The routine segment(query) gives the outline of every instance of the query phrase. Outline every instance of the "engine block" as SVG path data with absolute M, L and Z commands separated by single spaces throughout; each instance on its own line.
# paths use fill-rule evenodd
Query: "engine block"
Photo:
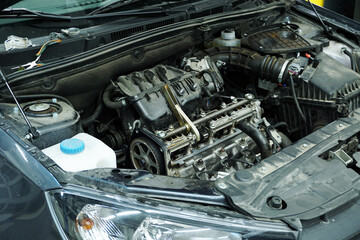
M 135 122 L 131 124 L 137 132 L 140 127 L 148 133 L 142 136 L 133 133 L 130 139 L 128 159 L 136 169 L 144 169 L 156 174 L 163 174 L 180 177 L 207 179 L 213 179 L 237 170 L 249 167 L 257 161 L 259 149 L 252 137 L 238 127 L 239 123 L 247 124 L 257 131 L 257 135 L 263 135 L 266 145 L 270 146 L 265 136 L 264 120 L 261 116 L 263 111 L 258 100 L 251 94 L 247 94 L 241 99 L 230 96 L 222 96 L 223 80 L 216 66 L 207 56 L 201 60 L 193 59 L 187 60 L 183 70 L 168 66 L 160 65 L 140 72 L 136 72 L 126 76 L 120 76 L 115 83 L 120 90 L 122 99 L 124 96 L 139 116 Z

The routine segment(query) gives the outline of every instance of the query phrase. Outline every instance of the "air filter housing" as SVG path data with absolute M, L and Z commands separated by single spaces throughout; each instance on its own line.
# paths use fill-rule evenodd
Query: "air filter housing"
M 268 54 L 284 53 L 297 52 L 310 51 L 317 47 L 316 45 L 312 45 L 306 40 L 296 33 L 296 31 L 299 27 L 294 24 L 276 24 L 274 25 L 257 28 L 243 34 L 242 42 L 247 45 L 253 49 L 261 53 Z

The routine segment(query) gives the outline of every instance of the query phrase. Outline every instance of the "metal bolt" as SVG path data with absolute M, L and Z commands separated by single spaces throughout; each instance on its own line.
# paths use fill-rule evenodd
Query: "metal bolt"
M 229 98 L 231 99 L 233 103 L 237 103 L 237 101 L 236 97 L 232 96 Z
M 0 126 L 4 126 L 5 124 L 6 123 L 0 122 Z
M 193 139 L 193 134 L 189 133 L 187 137 L 190 141 L 191 140 Z
M 55 103 L 57 103 L 58 99 L 57 101 L 57 98 L 52 98 L 52 102 Z
M 157 136 L 159 136 L 160 138 L 164 138 L 166 135 L 167 134 L 163 131 L 158 131 L 156 132 Z
M 342 124 L 338 124 L 339 129 L 340 128 L 344 127 L 344 125 Z
M 273 94 L 271 97 L 274 99 L 278 99 L 279 97 L 279 95 L 277 94 Z
M 226 108 L 226 103 L 222 102 L 220 106 L 222 107 L 220 108 Z
M 220 182 L 216 185 L 221 189 L 226 189 L 227 187 L 227 185 L 225 183 L 221 182 Z
M 210 124 L 210 128 L 213 129 L 217 126 L 216 125 L 214 121 L 211 121 Z
M 32 138 L 32 134 L 29 133 L 25 135 L 25 139 L 30 140 Z
M 302 148 L 308 148 L 308 144 L 302 144 L 302 146 L 301 144 Z
M 265 171 L 267 170 L 265 166 L 263 166 L 259 169 L 263 172 L 267 172 Z
M 255 98 L 253 94 L 249 93 L 247 93 L 246 95 L 245 93 L 245 98 L 249 100 L 253 100 Z
M 276 196 L 275 196 L 271 197 L 271 198 L 268 204 L 271 208 L 277 209 L 281 209 L 282 207 L 283 202 L 281 198 Z
M 175 130 L 174 129 L 174 126 L 173 125 L 169 125 L 168 129 L 171 131 Z
M 18 115 L 19 113 L 19 108 L 18 107 L 14 107 L 13 109 L 13 113 L 14 115 Z

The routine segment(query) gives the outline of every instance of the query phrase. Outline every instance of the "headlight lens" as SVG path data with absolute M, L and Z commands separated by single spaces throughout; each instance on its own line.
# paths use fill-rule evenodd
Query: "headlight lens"
M 280 222 L 268 222 L 242 218 L 212 216 L 202 213 L 167 206 L 152 202 L 139 202 L 134 199 L 122 197 L 79 187 L 68 187 L 63 190 L 52 191 L 47 193 L 47 197 L 50 209 L 53 211 L 55 220 L 58 222 L 66 236 L 72 239 L 86 239 L 97 240 L 103 239 L 116 240 L 120 239 L 145 240 L 183 240 L 187 239 L 198 240 L 210 240 L 215 239 L 230 240 L 253 239 L 297 239 L 297 232 L 290 229 L 284 224 Z

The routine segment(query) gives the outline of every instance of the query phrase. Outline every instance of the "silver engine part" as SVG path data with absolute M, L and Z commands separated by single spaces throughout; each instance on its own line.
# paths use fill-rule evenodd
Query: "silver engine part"
M 241 122 L 249 125 L 265 136 L 265 129 L 267 121 L 261 118 L 263 110 L 260 106 L 260 102 L 256 100 L 252 94 L 246 94 L 244 100 L 229 96 L 221 96 L 223 80 L 220 75 L 215 64 L 207 57 L 199 61 L 193 59 L 184 61 L 185 71 L 162 65 L 126 76 L 119 77 L 116 83 L 123 95 L 119 98 L 125 98 L 141 117 L 133 123 L 125 124 L 135 127 L 140 123 L 153 137 L 137 136 L 132 138 L 129 147 L 129 157 L 135 169 L 144 169 L 155 174 L 163 174 L 179 177 L 207 179 L 213 180 L 237 170 L 250 167 L 259 160 L 258 147 L 252 139 L 236 126 Z
M 201 114 L 203 116 L 193 122 L 199 130 L 201 136 L 201 140 L 197 141 L 195 136 L 192 132 L 180 131 L 184 128 L 170 129 L 165 132 L 165 137 L 162 138 L 166 146 L 166 150 L 164 156 L 167 169 L 167 175 L 179 177 L 185 177 L 205 179 L 214 179 L 228 174 L 239 169 L 251 167 L 256 161 L 256 155 L 254 149 L 257 147 L 252 139 L 235 126 L 241 121 L 251 124 L 255 127 L 260 127 L 263 123 L 261 116 L 262 112 L 259 101 L 253 100 L 245 100 L 238 102 L 235 98 L 231 103 L 225 104 L 221 104 L 221 108 L 213 111 Z M 164 133 L 159 134 L 164 136 Z

